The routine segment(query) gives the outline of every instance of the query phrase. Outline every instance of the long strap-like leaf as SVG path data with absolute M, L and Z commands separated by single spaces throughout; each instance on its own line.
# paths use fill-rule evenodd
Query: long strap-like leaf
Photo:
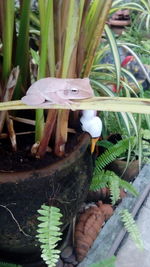
M 93 97 L 93 98 L 85 100 L 81 100 L 73 103 L 74 104 L 70 104 L 70 109 L 75 110 L 90 110 L 88 109 L 103 111 L 123 112 L 127 112 L 143 114 L 150 114 L 150 99 L 146 98 L 136 98 L 116 97 Z M 20 101 L 19 100 L 17 101 L 13 101 L 2 103 L 0 103 L 0 111 L 5 110 L 16 110 L 35 109 L 39 109 L 39 106 L 28 106 L 24 104 Z M 42 107 L 44 109 L 68 109 L 68 106 L 60 105 L 51 105 L 47 103 L 48 104 Z

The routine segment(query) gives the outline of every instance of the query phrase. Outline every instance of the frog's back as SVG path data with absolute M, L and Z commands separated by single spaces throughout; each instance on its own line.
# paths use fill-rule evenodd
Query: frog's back
M 46 93 L 47 92 L 56 92 L 56 91 L 65 89 L 66 85 L 66 81 L 67 79 L 56 78 L 52 77 L 46 77 L 48 78 L 43 78 L 37 81 L 30 86 L 27 92 L 27 94 L 32 94 L 36 93 L 41 92 L 41 91 Z
M 38 80 L 32 84 L 29 88 L 27 92 L 27 94 L 33 94 L 38 92 L 36 91 L 41 91 L 46 90 L 44 89 L 50 87 L 51 83 L 51 80 L 55 78 L 46 77 L 48 78 L 43 78 L 39 80 Z

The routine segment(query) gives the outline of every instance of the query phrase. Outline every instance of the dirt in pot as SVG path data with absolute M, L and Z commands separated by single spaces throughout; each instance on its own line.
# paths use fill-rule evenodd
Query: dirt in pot
M 0 172 L 17 171 L 36 169 L 41 169 L 39 168 L 44 167 L 52 163 L 56 162 L 61 159 L 53 154 L 50 147 L 50 152 L 47 152 L 43 158 L 39 159 L 31 155 L 31 147 L 34 143 L 34 138 L 33 134 L 29 134 L 25 136 L 23 135 L 17 136 L 17 142 L 18 148 L 16 152 L 12 151 L 11 145 L 9 140 L 7 139 L 1 139 L 0 142 Z M 80 139 L 80 134 L 69 134 L 68 137 L 68 141 L 66 145 L 66 150 L 65 154 L 62 158 L 66 157 L 74 148 L 76 146 Z

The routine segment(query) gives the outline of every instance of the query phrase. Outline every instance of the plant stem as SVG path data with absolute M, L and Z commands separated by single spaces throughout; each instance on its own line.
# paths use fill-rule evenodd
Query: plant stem
M 92 32 L 92 41 L 91 41 L 87 50 L 87 52 L 85 64 L 85 68 L 83 73 L 83 77 L 88 77 L 94 60 L 94 56 L 99 43 L 100 43 L 100 39 L 103 32 L 105 23 L 112 3 L 112 0 L 107 0 L 107 2 L 104 0 L 103 1 L 103 6 L 100 10 L 98 19 L 95 26 L 94 32 Z
M 41 46 L 40 61 L 39 66 L 38 79 L 40 79 L 46 76 L 46 71 L 47 57 L 48 39 L 49 29 L 50 25 L 50 21 L 49 14 L 51 14 L 51 10 L 53 7 L 52 0 L 42 1 L 44 0 L 39 0 L 40 21 L 41 29 L 40 28 L 41 33 Z M 44 113 L 42 109 L 40 109 L 36 111 L 36 122 L 35 133 L 36 131 L 35 137 L 35 141 L 37 142 L 41 140 L 43 136 L 44 124 Z
M 5 0 L 5 2 L 3 4 L 4 10 L 4 14 L 6 14 L 5 18 L 5 23 L 3 35 L 3 63 L 2 76 L 4 81 L 6 82 L 11 70 L 12 58 L 12 46 L 13 38 L 14 20 L 14 0 Z
M 71 0 L 66 2 L 66 5 L 63 14 L 63 20 L 62 24 L 65 25 L 65 32 L 64 51 L 62 64 L 61 73 L 61 77 L 63 78 L 67 78 L 71 77 L 72 78 L 76 77 L 76 67 L 77 47 L 80 29 L 83 10 L 84 4 L 84 0 L 77 1 L 75 0 Z M 59 156 L 63 155 L 65 150 L 65 143 L 67 142 L 68 130 L 68 126 L 69 110 L 59 110 L 58 113 L 56 132 L 55 147 L 55 154 Z M 66 19 L 66 16 L 66 9 L 68 9 L 68 15 Z
M 48 0 L 45 2 L 42 1 L 44 0 L 39 0 L 40 15 L 41 31 L 41 44 L 40 59 L 39 68 L 38 79 L 45 77 L 46 73 L 47 56 L 48 40 L 50 24 L 50 18 L 51 10 L 53 6 L 52 4 L 52 0 Z
M 67 143 L 68 129 L 68 123 L 69 115 L 69 111 L 59 110 L 58 112 L 57 125 L 56 129 L 55 146 L 55 153 L 57 156 L 61 156 L 64 155 L 65 147 L 66 141 Z
M 29 25 L 30 13 L 30 9 L 31 1 L 29 0 L 23 0 L 22 3 L 21 13 L 20 24 L 19 33 L 17 42 L 17 46 L 16 51 L 17 51 L 16 56 L 15 65 L 20 67 L 20 72 L 19 79 L 17 85 L 15 89 L 14 95 L 14 99 L 18 99 L 21 97 L 22 93 L 20 89 L 23 87 L 25 89 L 27 89 L 29 76 L 28 74 L 29 72 Z
M 19 68 L 17 67 L 13 69 L 10 75 L 6 85 L 5 86 L 6 90 L 5 88 L 5 93 L 3 97 L 3 102 L 10 101 L 12 98 L 14 90 L 15 87 L 18 79 L 19 72 Z M 9 112 L 5 111 L 1 111 L 3 112 L 0 112 L 0 135 L 2 132 L 3 128 L 7 114 Z
M 53 1 L 51 1 L 51 5 L 49 18 L 49 22 L 50 26 L 49 26 L 48 43 L 48 61 L 50 76 L 53 77 L 55 76 L 55 52 L 54 35 L 54 22 L 53 9 L 54 9 L 53 5 Z
M 36 155 L 37 158 L 41 158 L 45 154 L 49 141 L 50 138 L 53 131 L 53 127 L 54 129 L 57 114 L 57 110 L 49 110 L 47 118 L 44 129 L 44 134 L 37 152 Z
M 44 113 L 43 109 L 38 109 L 36 110 L 35 123 L 35 142 L 39 142 L 41 140 L 43 136 L 44 126 Z
M 11 142 L 12 147 L 13 151 L 17 152 L 15 151 L 17 151 L 17 147 L 16 134 L 14 130 L 13 120 L 9 118 L 8 113 L 7 111 L 6 122 L 8 131 L 10 140 Z
M 39 71 L 40 74 L 40 70 L 45 68 L 44 64 L 46 64 L 46 60 L 48 59 L 49 71 L 51 77 L 55 77 L 55 61 L 54 32 L 53 3 L 53 1 L 50 1 L 50 6 L 46 8 L 49 8 L 49 19 L 48 16 L 46 21 L 44 21 L 43 13 L 46 17 L 46 10 L 42 13 L 43 8 L 45 8 L 43 5 L 43 1 L 39 1 L 40 5 L 41 13 L 41 32 L 42 42 L 45 46 L 40 48 L 42 49 L 41 53 L 41 65 L 40 63 L 41 68 Z M 40 137 L 40 143 L 36 156 L 40 158 L 41 157 L 45 154 L 48 145 L 56 119 L 57 111 L 55 110 L 49 110 L 48 113 L 45 126 L 44 129 L 44 134 L 42 128 L 40 133 L 37 132 L 40 130 L 40 125 L 39 126 L 38 128 L 37 122 L 40 117 L 42 115 L 43 111 L 41 111 L 43 110 L 37 111 L 36 116 L 37 116 L 36 123 L 37 128 L 36 135 L 36 139 L 37 141 Z M 42 51 L 45 51 L 44 55 L 43 53 L 42 55 Z M 43 123 L 39 122 L 39 124 L 44 125 L 43 124 Z M 47 54 L 47 49 L 48 51 L 48 57 Z M 42 58 L 43 56 L 43 60 L 42 62 Z M 41 74 L 44 75 L 44 73 Z M 47 34 L 47 39 L 46 37 Z

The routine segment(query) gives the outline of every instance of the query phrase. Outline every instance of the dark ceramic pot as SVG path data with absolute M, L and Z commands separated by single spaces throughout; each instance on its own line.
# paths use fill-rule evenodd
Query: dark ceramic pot
M 78 211 L 86 197 L 92 176 L 92 160 L 88 145 L 90 141 L 90 138 L 88 134 L 81 134 L 78 145 L 74 147 L 73 151 L 63 159 L 59 160 L 59 161 L 39 170 L 23 172 L 0 173 L 0 251 L 4 254 L 12 254 L 14 255 L 19 253 L 24 254 L 33 253 L 37 253 L 39 249 L 38 243 L 35 236 L 37 227 L 37 211 L 43 203 L 50 205 L 54 205 L 60 208 L 63 215 L 63 227 L 68 224 Z
M 127 161 L 120 160 L 116 160 L 111 163 L 110 163 L 108 167 L 110 171 L 111 170 L 114 171 L 118 176 L 123 178 L 125 180 L 129 182 L 133 181 L 135 178 L 139 173 L 139 162 L 138 160 L 134 160 L 134 161 L 129 163 L 128 167 L 126 169 L 127 163 Z

